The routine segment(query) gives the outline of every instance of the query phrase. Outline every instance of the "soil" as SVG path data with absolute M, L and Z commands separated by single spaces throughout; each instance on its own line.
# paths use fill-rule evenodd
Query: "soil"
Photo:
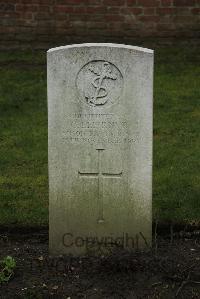
M 10 232 L 0 230 L 0 259 L 8 255 L 15 258 L 17 265 L 13 276 L 8 283 L 4 283 L 0 285 L 0 298 L 5 299 L 32 298 L 36 299 L 45 298 L 71 299 L 80 298 L 104 299 L 131 298 L 157 298 L 169 299 L 176 298 L 200 298 L 200 235 L 199 231 L 179 234 L 174 234 L 174 238 L 170 240 L 169 236 L 159 236 L 151 249 L 144 251 L 137 251 L 131 252 L 118 248 L 111 254 L 100 254 L 97 256 L 86 256 L 78 258 L 60 256 L 56 257 L 52 257 L 48 255 L 48 230 L 24 232 L 14 231 Z

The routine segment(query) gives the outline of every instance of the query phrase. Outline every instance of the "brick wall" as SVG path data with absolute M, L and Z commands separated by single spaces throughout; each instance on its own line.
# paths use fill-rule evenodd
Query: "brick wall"
M 12 48 L 26 47 L 39 48 L 47 48 L 51 46 L 80 42 L 103 42 L 110 41 L 123 43 L 148 40 L 177 41 L 177 39 L 194 40 L 198 40 L 200 33 L 200 0 L 0 0 L 0 30 L 1 48 L 11 47 Z

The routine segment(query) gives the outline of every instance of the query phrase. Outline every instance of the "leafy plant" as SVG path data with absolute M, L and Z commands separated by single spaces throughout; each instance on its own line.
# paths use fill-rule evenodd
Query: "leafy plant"
M 3 260 L 0 261 L 0 283 L 8 282 L 13 275 L 14 274 L 14 270 L 16 266 L 16 264 L 15 259 L 10 256 L 6 256 Z

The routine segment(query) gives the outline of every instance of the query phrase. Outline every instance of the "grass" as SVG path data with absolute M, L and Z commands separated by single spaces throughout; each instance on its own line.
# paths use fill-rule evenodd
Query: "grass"
M 45 52 L 34 52 L 30 52 L 0 53 L 0 74 L 1 78 L 0 91 L 0 212 L 0 225 L 42 226 L 48 224 L 48 187 L 47 164 L 47 113 Z M 200 52 L 196 47 L 174 48 L 169 47 L 165 49 L 159 47 L 155 52 L 155 77 L 154 100 L 154 160 L 153 201 L 154 218 L 162 222 L 168 221 L 176 223 L 200 221 L 200 185 L 199 181 L 200 157 L 200 142 L 199 138 L 200 126 L 200 108 L 198 104 L 200 97 Z

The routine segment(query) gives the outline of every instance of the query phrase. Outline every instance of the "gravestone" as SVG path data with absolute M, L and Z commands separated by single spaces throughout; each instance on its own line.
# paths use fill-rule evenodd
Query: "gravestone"
M 50 199 L 49 212 L 49 232 L 50 253 L 55 254 L 66 254 L 81 255 L 93 250 L 98 250 L 120 246 L 132 248 L 144 248 L 151 244 L 152 206 L 152 104 L 153 82 L 153 50 L 131 46 L 114 44 L 78 44 L 50 49 L 47 56 L 48 74 L 48 115 L 49 185 L 49 195 Z

